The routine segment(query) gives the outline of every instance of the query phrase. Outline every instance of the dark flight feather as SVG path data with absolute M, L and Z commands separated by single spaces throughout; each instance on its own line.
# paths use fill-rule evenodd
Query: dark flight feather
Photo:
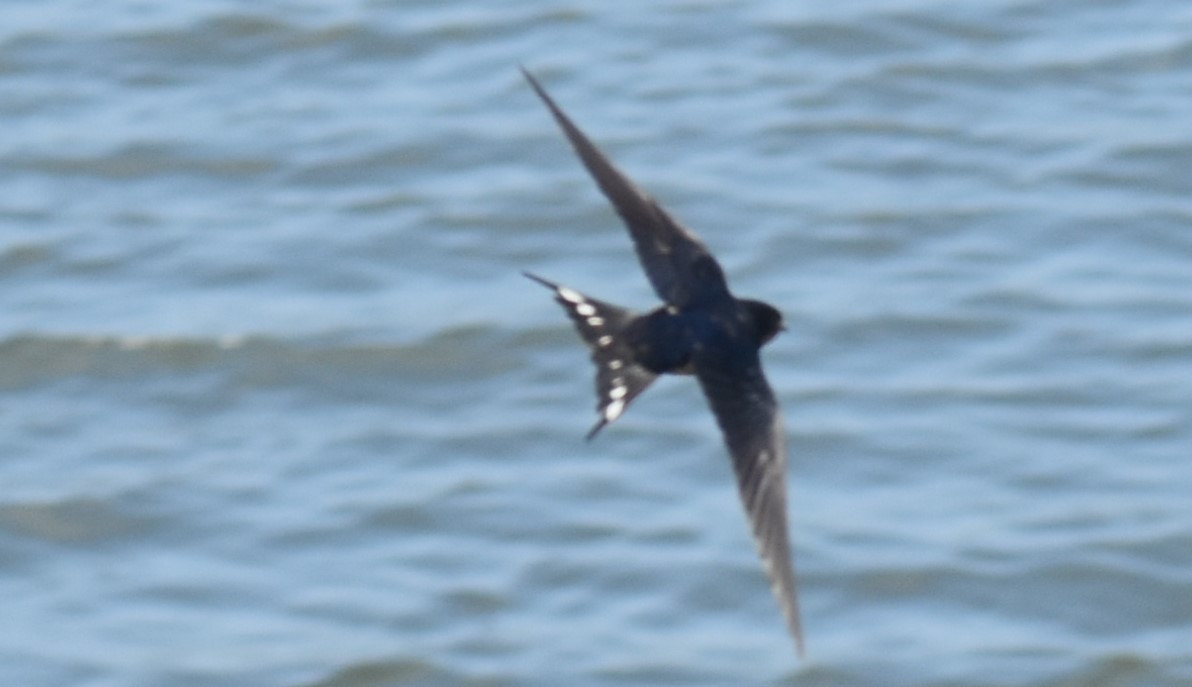
M 730 297 L 723 272 L 702 242 L 667 213 L 656 201 L 616 168 L 607 158 L 574 124 L 529 72 L 523 69 L 523 73 L 563 130 L 583 163 L 623 220 L 629 230 L 641 263 L 657 294 L 666 302 L 677 307 L 706 303 Z

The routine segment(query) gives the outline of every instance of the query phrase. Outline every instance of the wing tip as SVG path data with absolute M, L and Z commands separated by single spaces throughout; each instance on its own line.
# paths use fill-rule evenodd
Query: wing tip
M 801 660 L 805 660 L 807 655 L 799 603 L 792 570 L 791 576 L 783 582 L 779 576 L 773 576 L 773 590 L 783 615 L 786 621 L 787 628 L 793 640 L 797 655 Z
M 784 617 L 789 632 L 793 639 L 798 657 L 803 661 L 807 656 L 794 565 L 790 559 L 791 553 L 786 553 L 788 557 L 785 564 L 775 561 L 776 565 L 766 565 L 766 571 L 771 579 L 773 591 Z M 759 551 L 762 555 L 763 561 L 769 560 L 763 550 L 759 545 Z M 788 540 L 785 548 L 789 552 L 791 548 Z
M 541 87 L 540 86 L 536 78 L 525 65 L 524 63 L 519 63 L 518 68 L 525 79 L 537 90 Z
M 523 65 L 518 65 L 522 74 L 536 93 L 544 102 L 556 117 L 566 119 L 554 101 L 536 77 Z
M 771 573 L 773 581 L 773 589 L 786 621 L 787 627 L 794 641 L 797 654 L 800 659 L 806 659 L 807 656 L 795 575 L 792 562 L 786 570 L 774 571 L 778 574 Z
M 798 611 L 796 608 L 795 613 L 795 619 L 791 626 L 790 630 L 793 636 L 797 655 L 801 660 L 807 660 L 807 651 L 801 624 L 798 617 Z

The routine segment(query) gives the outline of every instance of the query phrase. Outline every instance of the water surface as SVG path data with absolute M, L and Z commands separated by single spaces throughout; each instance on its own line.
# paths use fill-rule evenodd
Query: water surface
M 508 4 L 401 2 L 6 3 L 0 15 L 0 521 L 0 683 L 15 685 L 807 685 L 1184 685 L 1192 681 L 1192 405 L 1192 126 L 1192 9 L 1172 2 L 853 2 L 816 6 L 777 2 L 555 3 L 526 0 Z M 527 268 L 604 299 L 646 309 L 656 303 L 619 225 L 516 70 L 527 64 L 590 134 L 709 243 L 740 293 L 779 304 L 792 327 L 764 355 L 790 427 L 792 515 L 810 660 L 797 661 L 756 559 L 717 430 L 691 379 L 664 379 L 594 443 L 583 443 L 594 403 L 586 355 L 556 304 L 518 273 Z

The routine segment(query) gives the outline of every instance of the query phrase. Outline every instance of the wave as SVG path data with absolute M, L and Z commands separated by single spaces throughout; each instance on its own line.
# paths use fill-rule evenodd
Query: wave
M 214 373 L 227 374 L 264 384 L 315 377 L 380 377 L 404 380 L 460 379 L 507 369 L 513 364 L 512 357 L 535 333 L 513 333 L 491 326 L 478 325 L 442 330 L 414 342 L 365 342 L 327 338 L 294 339 L 264 335 L 185 336 L 23 333 L 0 339 L 0 389 L 26 388 L 74 378 L 123 378 Z

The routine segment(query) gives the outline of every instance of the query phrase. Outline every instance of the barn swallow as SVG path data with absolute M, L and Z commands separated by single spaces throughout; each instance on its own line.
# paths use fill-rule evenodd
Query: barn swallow
M 581 161 L 626 225 L 645 273 L 664 305 L 643 315 L 591 297 L 528 272 L 526 276 L 553 291 L 590 350 L 595 365 L 598 420 L 587 436 L 589 440 L 615 419 L 661 374 L 694 374 L 722 432 L 732 460 L 738 488 L 762 560 L 800 657 L 805 653 L 787 523 L 785 431 L 776 398 L 762 371 L 759 350 L 785 328 L 780 311 L 766 303 L 732 296 L 720 265 L 701 241 L 611 163 L 559 107 L 536 79 L 523 68 L 522 72 L 564 132 Z

